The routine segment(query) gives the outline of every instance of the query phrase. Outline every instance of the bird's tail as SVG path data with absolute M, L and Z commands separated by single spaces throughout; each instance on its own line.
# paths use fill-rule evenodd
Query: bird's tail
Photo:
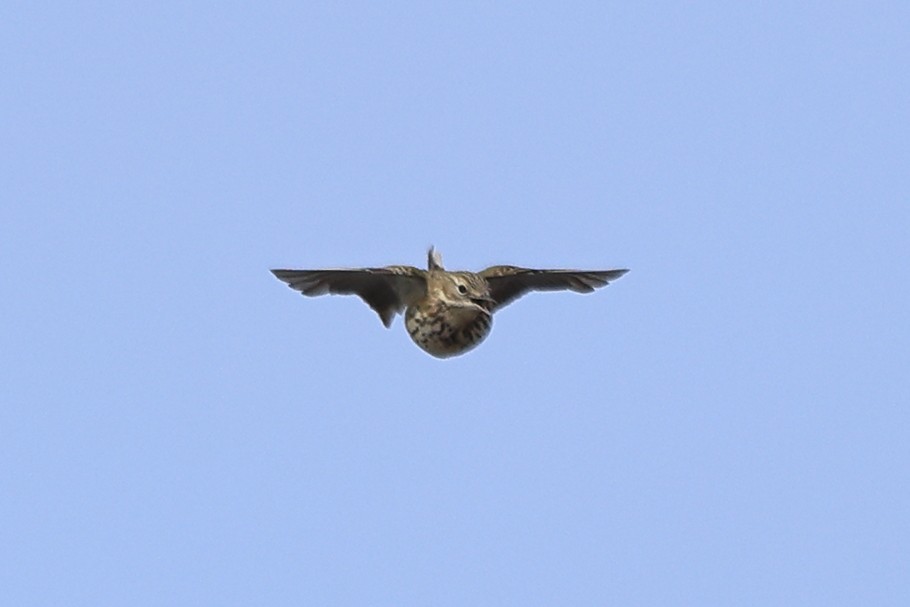
M 428 253 L 428 269 L 432 271 L 433 270 L 444 270 L 442 262 L 441 256 L 434 246 L 430 246 Z

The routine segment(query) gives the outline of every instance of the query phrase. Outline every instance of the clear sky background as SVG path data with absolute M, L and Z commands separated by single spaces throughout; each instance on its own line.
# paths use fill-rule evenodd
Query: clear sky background
M 266 2 L 6 2 L 0 10 L 2 157 L 0 216 L 0 590 L 7 605 L 910 605 L 910 295 L 910 4 L 905 2 L 407 3 Z M 390 331 L 356 298 L 304 299 L 271 276 L 268 269 L 422 264 L 432 243 L 452 270 L 504 263 L 535 267 L 632 268 L 627 276 L 593 295 L 533 294 L 498 313 L 489 340 L 465 357 L 436 361 L 412 344 L 398 319 Z

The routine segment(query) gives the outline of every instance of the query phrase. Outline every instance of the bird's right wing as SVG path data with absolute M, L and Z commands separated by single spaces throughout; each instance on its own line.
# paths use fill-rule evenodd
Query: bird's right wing
M 409 305 L 424 296 L 426 292 L 426 272 L 412 266 L 390 266 L 379 268 L 310 270 L 275 269 L 271 272 L 290 287 L 307 296 L 315 296 L 327 294 L 357 295 L 367 303 L 380 317 L 384 325 L 388 328 L 396 314 L 400 313 Z

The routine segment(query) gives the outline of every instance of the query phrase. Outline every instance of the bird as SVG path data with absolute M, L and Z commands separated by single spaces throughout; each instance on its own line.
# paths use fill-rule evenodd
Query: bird
M 593 270 L 535 269 L 506 265 L 497 265 L 475 272 L 445 270 L 440 253 L 431 245 L 427 255 L 427 270 L 401 265 L 367 268 L 309 270 L 289 269 L 272 269 L 274 276 L 305 296 L 317 296 L 326 294 L 357 295 L 377 313 L 385 327 L 390 327 L 395 316 L 404 312 L 406 330 L 415 344 L 427 353 L 438 358 L 447 358 L 464 354 L 479 345 L 490 334 L 493 313 L 531 291 L 570 291 L 588 293 L 606 285 L 627 273 L 628 269 Z

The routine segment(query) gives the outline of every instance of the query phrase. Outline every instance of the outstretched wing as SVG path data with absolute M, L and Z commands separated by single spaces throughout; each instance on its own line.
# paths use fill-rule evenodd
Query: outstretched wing
M 410 304 L 422 297 L 426 291 L 426 272 L 410 266 L 390 266 L 381 268 L 310 270 L 294 270 L 282 269 L 272 270 L 273 274 L 292 288 L 308 296 L 316 296 L 326 294 L 358 295 L 378 314 L 386 327 L 390 326 L 394 317 Z
M 628 269 L 617 269 L 600 271 L 554 270 L 531 269 L 512 266 L 494 266 L 481 271 L 480 275 L 486 279 L 490 286 L 490 295 L 496 301 L 494 310 L 500 308 L 531 291 L 544 291 L 567 290 L 583 293 L 587 293 L 605 285 L 625 274 Z

